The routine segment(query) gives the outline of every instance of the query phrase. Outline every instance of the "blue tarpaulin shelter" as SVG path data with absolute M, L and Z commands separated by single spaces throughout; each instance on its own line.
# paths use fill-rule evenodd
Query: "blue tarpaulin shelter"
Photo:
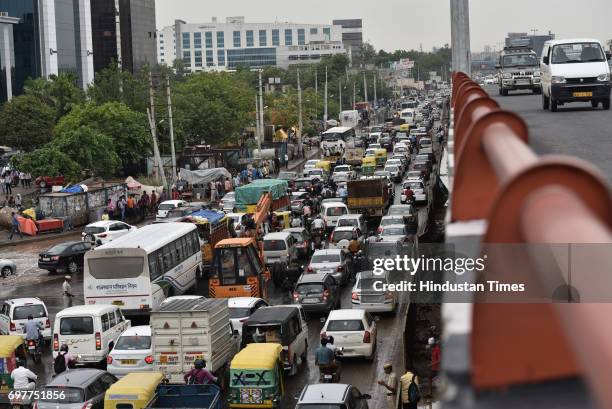
M 200 210 L 195 212 L 190 216 L 195 217 L 197 217 L 206 218 L 209 222 L 213 224 L 217 222 L 222 219 L 225 215 L 224 213 L 215 211 L 207 210 Z

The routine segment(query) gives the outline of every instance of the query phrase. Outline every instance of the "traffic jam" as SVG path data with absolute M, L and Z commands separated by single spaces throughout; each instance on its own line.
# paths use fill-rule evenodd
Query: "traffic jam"
M 80 239 L 57 243 L 39 254 L 38 268 L 64 276 L 61 297 L 64 308 L 53 316 L 41 297 L 6 299 L 0 307 L 0 376 L 5 401 L 13 407 L 56 408 L 290 408 L 318 409 L 333 401 L 348 409 L 375 407 L 397 407 L 401 394 L 388 392 L 397 387 L 401 375 L 393 371 L 403 353 L 397 339 L 403 337 L 409 301 L 407 294 L 379 290 L 375 282 L 390 282 L 389 272 L 373 274 L 373 259 L 399 254 L 419 254 L 419 243 L 429 241 L 434 201 L 447 201 L 438 181 L 450 90 L 444 85 L 432 92 L 413 90 L 379 108 L 386 120 L 379 124 L 331 127 L 309 141 L 318 145 L 320 157 L 308 160 L 297 170 L 280 170 L 277 174 L 251 181 L 226 193 L 216 206 L 204 209 L 182 199 L 160 202 L 154 222 L 134 225 L 118 220 L 103 220 L 84 226 Z M 428 349 L 423 379 L 400 379 L 410 397 L 433 399 L 432 389 L 439 359 L 438 332 L 428 326 L 422 347 Z M 437 364 L 430 365 L 431 351 L 437 349 Z M 1 273 L 7 276 L 16 269 L 8 265 Z

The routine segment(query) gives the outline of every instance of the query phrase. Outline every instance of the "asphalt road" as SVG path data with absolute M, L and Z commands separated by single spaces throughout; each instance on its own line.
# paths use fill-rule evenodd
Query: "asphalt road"
M 590 103 L 574 103 L 560 106 L 558 112 L 552 113 L 542 109 L 541 95 L 535 95 L 530 92 L 516 91 L 505 97 L 499 95 L 496 86 L 485 86 L 488 92 L 499 103 L 502 108 L 518 113 L 529 125 L 530 144 L 534 151 L 540 155 L 551 154 L 571 155 L 584 160 L 598 167 L 608 179 L 612 182 L 612 140 L 610 129 L 612 122 L 612 111 L 603 111 L 601 107 L 595 109 L 591 108 Z
M 398 372 L 403 366 L 402 355 L 403 320 L 407 313 L 407 299 L 399 299 L 398 314 L 381 316 L 378 322 L 377 349 L 376 358 L 371 362 L 360 359 L 342 360 L 342 383 L 354 384 L 363 393 L 368 393 L 372 395 L 368 406 L 373 409 L 386 409 L 385 397 L 387 393 L 375 382 L 383 376 L 383 365 L 388 362 L 392 363 Z M 61 293 L 63 274 L 51 274 L 37 268 L 37 259 L 40 252 L 56 244 L 70 240 L 78 240 L 79 236 L 75 234 L 74 238 L 62 238 L 2 248 L 0 252 L 0 258 L 8 258 L 17 261 L 18 275 L 0 281 L 0 301 L 10 298 L 23 297 L 39 297 L 46 303 L 52 323 L 56 313 L 63 309 Z M 319 316 L 312 316 L 309 322 L 309 341 L 308 361 L 294 377 L 287 379 L 285 405 L 292 408 L 295 403 L 294 396 L 299 395 L 305 385 L 318 382 L 318 369 L 314 364 L 314 353 L 319 344 L 322 325 Z M 52 361 L 50 348 L 45 348 L 42 364 L 34 365 L 30 362 L 30 368 L 39 375 L 39 385 L 46 384 L 52 376 Z M 75 293 L 75 304 L 83 304 L 82 272 L 73 276 L 73 289 Z M 273 293 L 270 300 L 271 304 L 281 304 L 290 302 L 290 293 L 278 290 Z M 342 289 L 342 308 L 351 308 L 351 288 L 350 284 Z M 419 208 L 420 231 L 423 232 L 427 223 L 429 206 Z M 396 184 L 395 204 L 400 204 L 400 184 Z

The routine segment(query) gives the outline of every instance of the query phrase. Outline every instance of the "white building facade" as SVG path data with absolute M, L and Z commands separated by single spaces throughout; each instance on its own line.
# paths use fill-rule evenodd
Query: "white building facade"
M 286 23 L 282 22 L 268 23 L 246 23 L 243 17 L 230 17 L 223 23 L 218 23 L 214 17 L 211 23 L 199 24 L 188 24 L 178 19 L 174 25 L 158 31 L 158 62 L 171 66 L 175 59 L 183 60 L 185 67 L 193 72 L 208 70 L 234 70 L 239 67 L 260 68 L 266 66 L 274 66 L 286 68 L 293 64 L 319 63 L 322 57 L 337 54 L 346 54 L 346 50 L 342 42 L 342 30 L 341 26 Z

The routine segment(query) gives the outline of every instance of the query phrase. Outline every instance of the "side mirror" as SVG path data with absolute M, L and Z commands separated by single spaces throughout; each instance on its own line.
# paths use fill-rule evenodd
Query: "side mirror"
M 320 317 L 319 321 L 321 322 L 319 323 L 325 324 L 326 320 L 326 318 L 324 317 Z
M 240 332 L 236 329 L 233 330 L 233 335 L 237 337 L 240 336 Z
M 542 59 L 543 64 L 548 65 L 550 61 L 548 56 L 544 56 Z

